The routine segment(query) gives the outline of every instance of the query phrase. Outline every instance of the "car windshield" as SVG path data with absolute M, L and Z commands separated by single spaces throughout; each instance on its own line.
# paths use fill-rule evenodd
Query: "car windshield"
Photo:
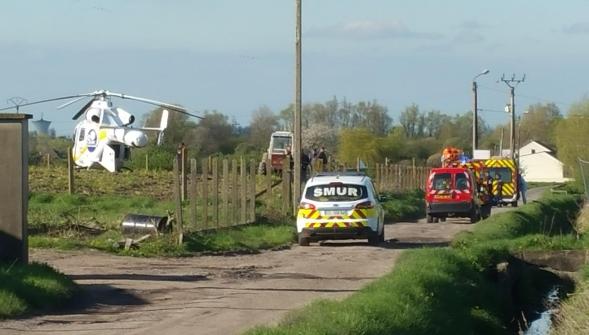
M 316 185 L 308 187 L 305 194 L 305 197 L 310 200 L 322 202 L 345 201 L 355 201 L 367 198 L 368 194 L 367 187 L 363 185 L 338 183 L 329 183 L 331 184 Z

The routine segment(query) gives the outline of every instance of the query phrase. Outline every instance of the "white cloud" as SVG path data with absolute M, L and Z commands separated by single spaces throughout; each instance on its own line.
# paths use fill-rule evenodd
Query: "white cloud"
M 413 39 L 439 39 L 443 35 L 436 33 L 429 33 L 413 31 L 406 26 L 401 22 L 397 21 L 370 21 L 353 21 L 345 23 L 340 23 L 335 25 L 317 28 L 313 28 L 308 31 L 306 35 L 310 37 L 348 38 L 357 39 L 394 39 L 398 38 Z
M 563 28 L 563 32 L 567 34 L 589 34 L 589 22 L 577 22 Z

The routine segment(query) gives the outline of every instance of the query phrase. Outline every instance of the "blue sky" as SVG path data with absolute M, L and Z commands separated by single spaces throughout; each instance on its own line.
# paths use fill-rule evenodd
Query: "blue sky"
M 119 1 L 65 0 L 5 0 L 0 5 L 0 105 L 14 95 L 34 100 L 104 89 L 181 104 L 195 111 L 216 109 L 244 125 L 249 124 L 252 112 L 264 104 L 277 112 L 293 101 L 295 0 L 178 0 L 174 1 L 138 0 Z M 565 113 L 571 104 L 585 97 L 589 91 L 587 76 L 589 72 L 589 2 L 580 0 L 556 1 L 485 1 L 303 0 L 303 102 L 323 102 L 334 96 L 350 101 L 375 100 L 387 107 L 395 122 L 405 106 L 416 102 L 422 110 L 436 109 L 451 115 L 464 113 L 471 109 L 471 80 L 484 68 L 491 69 L 490 74 L 479 78 L 479 106 L 486 110 L 480 114 L 490 123 L 507 122 L 508 116 L 502 111 L 508 99 L 507 87 L 497 80 L 504 74 L 526 75 L 526 81 L 516 88 L 516 112 L 521 113 L 528 104 L 554 100 Z M 57 112 L 54 103 L 22 109 L 38 118 L 43 113 L 59 134 L 69 134 L 74 125 L 70 118 L 76 106 Z M 149 106 L 121 100 L 120 106 L 138 114 L 148 112 Z

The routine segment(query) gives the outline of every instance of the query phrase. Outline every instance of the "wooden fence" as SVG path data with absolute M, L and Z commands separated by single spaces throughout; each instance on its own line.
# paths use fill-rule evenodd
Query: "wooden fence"
M 255 222 L 256 169 L 257 165 L 254 161 L 246 162 L 243 158 L 239 160 L 217 159 L 219 158 L 203 159 L 200 163 L 195 159 L 190 159 L 190 176 L 188 177 L 182 167 L 180 157 L 174 164 L 177 189 L 175 193 L 177 220 L 183 223 L 183 230 L 195 231 L 221 228 Z M 188 193 L 183 203 L 183 192 Z M 187 201 L 188 211 L 184 208 Z
M 401 192 L 416 189 L 420 189 L 424 190 L 427 179 L 431 168 L 427 167 L 402 165 L 380 164 L 376 164 L 374 175 L 375 186 L 379 192 Z

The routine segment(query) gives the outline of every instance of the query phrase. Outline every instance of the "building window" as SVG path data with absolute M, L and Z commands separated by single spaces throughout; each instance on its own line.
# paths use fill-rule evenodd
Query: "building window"
M 531 149 L 531 154 L 535 154 L 536 152 L 536 150 L 535 149 Z

